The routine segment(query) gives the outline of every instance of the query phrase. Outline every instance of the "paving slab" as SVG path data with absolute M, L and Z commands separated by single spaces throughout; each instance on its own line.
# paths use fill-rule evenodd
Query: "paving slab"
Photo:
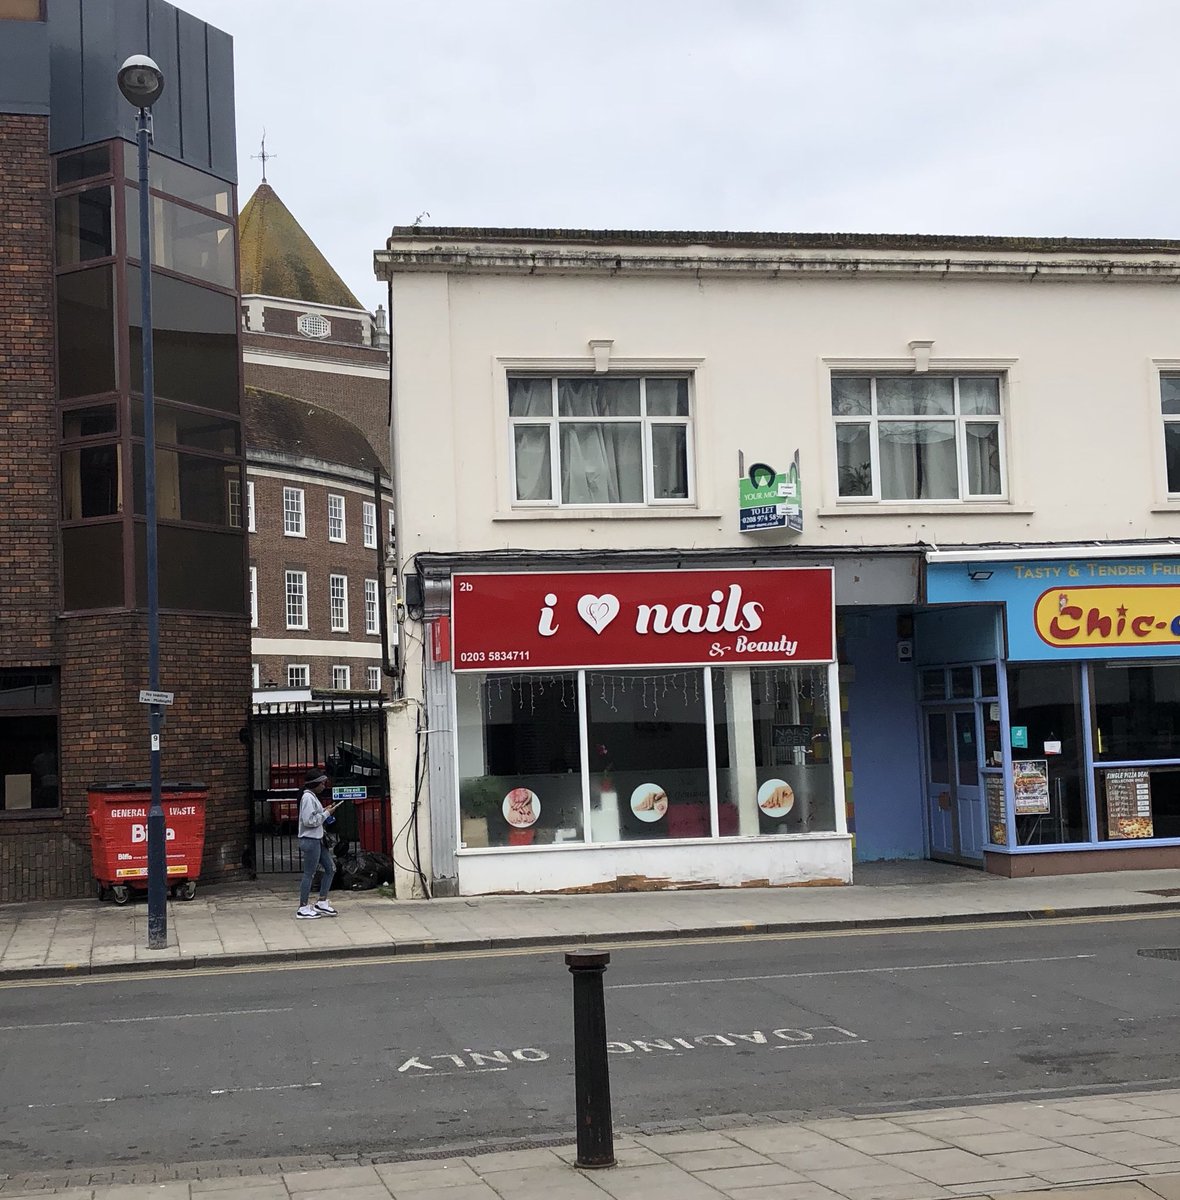
M 1160 1197 L 1164 1200 L 1180 1200 L 1180 1172 L 1173 1175 L 1152 1177 L 1142 1180 L 1143 1187 L 1151 1194 Z

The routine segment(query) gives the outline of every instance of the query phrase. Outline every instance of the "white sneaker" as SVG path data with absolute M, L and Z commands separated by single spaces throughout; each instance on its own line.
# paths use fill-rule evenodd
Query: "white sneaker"
M 317 919 L 321 914 L 309 905 L 298 908 L 295 915 L 297 919 Z
M 325 916 L 334 917 L 338 915 L 337 910 L 326 900 L 320 900 L 314 906 L 316 914 Z

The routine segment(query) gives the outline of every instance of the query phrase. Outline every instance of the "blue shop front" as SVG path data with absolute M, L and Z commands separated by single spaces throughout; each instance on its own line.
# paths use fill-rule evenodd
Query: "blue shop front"
M 1010 876 L 1180 866 L 1180 544 L 1157 546 L 1057 546 L 1032 549 L 931 550 L 927 555 L 924 606 L 914 616 L 924 795 L 931 857 L 985 864 L 990 871 Z

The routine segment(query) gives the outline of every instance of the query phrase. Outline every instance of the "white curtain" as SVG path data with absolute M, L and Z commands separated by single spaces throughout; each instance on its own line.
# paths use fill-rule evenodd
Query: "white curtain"
M 983 496 L 1000 494 L 1002 490 L 1000 463 L 998 425 L 987 423 L 972 422 L 965 425 L 969 494 Z
M 881 474 L 881 495 L 883 499 L 954 499 L 958 497 L 958 483 L 954 424 L 950 422 L 922 422 L 890 421 L 879 423 L 879 458 Z
M 550 428 L 548 420 L 552 415 L 552 384 L 550 379 L 517 378 L 510 381 L 510 414 L 513 418 L 532 417 L 545 419 L 545 423 L 533 425 L 513 424 L 516 497 L 518 501 L 544 501 L 552 499 L 552 474 Z
M 641 425 L 637 422 L 562 422 L 560 430 L 561 498 L 564 503 L 584 504 L 605 503 L 640 503 L 644 500 Z M 634 401 L 629 390 L 605 387 L 597 380 L 562 379 L 558 385 L 558 405 L 560 416 L 595 417 L 614 417 L 638 411 L 638 384 L 635 380 Z

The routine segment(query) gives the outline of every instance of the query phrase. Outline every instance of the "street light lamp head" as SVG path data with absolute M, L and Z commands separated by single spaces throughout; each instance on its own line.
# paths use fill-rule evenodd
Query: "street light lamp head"
M 158 100 L 164 88 L 164 74 L 151 58 L 144 55 L 133 55 L 124 62 L 118 73 L 118 85 L 125 99 L 136 108 L 144 109 L 149 108 Z

